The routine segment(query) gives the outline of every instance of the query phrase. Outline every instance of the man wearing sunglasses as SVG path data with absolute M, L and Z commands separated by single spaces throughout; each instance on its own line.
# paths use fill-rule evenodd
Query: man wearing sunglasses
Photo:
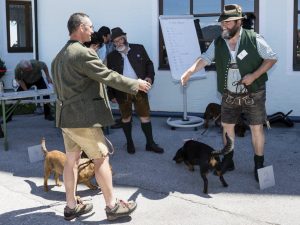
M 181 83 L 185 86 L 191 75 L 215 61 L 216 65 L 217 79 L 217 90 L 222 94 L 221 111 L 221 117 L 223 129 L 223 139 L 225 143 L 224 134 L 228 133 L 230 137 L 235 138 L 234 127 L 241 113 L 244 114 L 249 124 L 252 136 L 252 142 L 254 150 L 254 161 L 255 165 L 254 170 L 255 179 L 258 181 L 257 169 L 263 168 L 264 158 L 264 147 L 265 139 L 263 126 L 267 119 L 265 106 L 266 94 L 266 88 L 265 84 L 268 79 L 267 72 L 277 61 L 277 56 L 263 38 L 263 37 L 253 31 L 242 28 L 244 18 L 242 12 L 241 6 L 233 4 L 231 5 L 225 5 L 224 10 L 218 20 L 221 24 L 222 33 L 219 37 L 215 39 L 206 52 L 200 56 L 192 66 L 188 70 L 184 72 L 181 78 Z M 223 173 L 234 169 L 233 152 L 223 156 L 227 159 L 223 160 L 221 165 Z

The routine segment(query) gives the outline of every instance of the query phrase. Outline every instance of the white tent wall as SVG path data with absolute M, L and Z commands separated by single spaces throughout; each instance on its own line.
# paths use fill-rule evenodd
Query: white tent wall
M 171 76 L 170 71 L 158 70 L 158 27 L 159 23 L 158 18 L 158 0 L 125 0 L 121 1 L 117 0 L 106 1 L 92 0 L 88 1 L 70 0 L 61 1 L 55 0 L 38 1 L 38 22 L 39 54 L 40 59 L 46 62 L 50 66 L 52 59 L 66 42 L 68 39 L 68 33 L 66 25 L 68 19 L 71 14 L 79 11 L 87 13 L 93 22 L 96 30 L 101 26 L 105 25 L 111 28 L 119 26 L 127 33 L 128 41 L 134 43 L 139 43 L 144 45 L 150 57 L 153 61 L 156 72 L 155 83 L 149 94 L 151 107 L 152 111 L 173 112 L 182 112 L 183 108 L 182 91 L 179 84 L 173 83 Z M 293 108 L 292 116 L 300 116 L 299 92 L 300 72 L 296 72 L 292 70 L 293 11 L 293 0 L 260 0 L 260 32 L 272 47 L 274 51 L 278 53 L 279 61 L 269 73 L 269 80 L 267 84 L 267 112 L 270 114 L 280 111 L 286 112 Z M 204 112 L 206 105 L 211 102 L 220 102 L 216 89 L 216 76 L 215 72 L 208 72 L 206 79 L 201 80 L 197 80 L 190 82 L 187 92 L 188 98 L 188 112 Z

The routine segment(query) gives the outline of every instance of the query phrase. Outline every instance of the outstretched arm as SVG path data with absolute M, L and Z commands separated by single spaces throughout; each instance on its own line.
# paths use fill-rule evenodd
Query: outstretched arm
M 202 58 L 198 58 L 190 68 L 185 71 L 181 77 L 181 83 L 183 86 L 186 85 L 186 84 L 192 75 L 200 70 L 205 67 L 208 63 L 204 60 Z

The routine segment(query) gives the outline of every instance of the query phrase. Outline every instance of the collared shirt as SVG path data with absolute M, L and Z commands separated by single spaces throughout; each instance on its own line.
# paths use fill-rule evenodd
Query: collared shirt
M 130 47 L 128 47 L 128 50 L 126 54 L 125 53 L 121 53 L 122 56 L 124 61 L 123 75 L 130 78 L 137 79 L 138 79 L 138 78 L 133 68 L 130 63 L 127 55 L 130 50 Z
M 237 93 L 239 93 L 243 91 L 246 91 L 242 84 L 237 86 L 236 83 L 237 82 L 241 79 L 241 75 L 239 71 L 239 69 L 232 69 L 230 68 L 228 72 L 227 85 L 227 89 L 232 92 Z M 266 42 L 264 39 L 260 34 L 256 34 L 256 38 L 258 54 L 264 59 L 277 59 L 277 55 L 276 54 Z M 214 40 L 210 45 L 206 52 L 201 55 L 200 58 L 207 62 L 208 66 L 209 65 L 214 61 L 215 57 L 215 47 Z M 234 50 L 232 51 L 229 46 L 229 41 L 228 39 L 224 39 L 226 43 L 231 56 L 231 63 L 236 63 L 236 54 L 238 50 L 241 36 L 243 29 L 241 27 L 238 40 Z
M 97 50 L 98 57 L 104 62 L 106 61 L 107 55 L 115 49 L 113 44 L 114 43 L 110 42 L 106 44 L 101 45 L 103 46 Z

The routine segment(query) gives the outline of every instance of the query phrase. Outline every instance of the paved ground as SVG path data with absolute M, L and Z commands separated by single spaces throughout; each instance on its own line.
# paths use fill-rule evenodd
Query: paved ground
M 235 225 L 278 224 L 293 225 L 300 224 L 300 132 L 300 124 L 295 124 L 294 128 L 287 128 L 283 126 L 274 127 L 266 132 L 266 165 L 273 165 L 275 174 L 276 186 L 261 191 L 253 176 L 253 154 L 251 148 L 249 130 L 244 138 L 237 138 L 235 149 L 236 170 L 224 176 L 230 187 L 224 189 L 217 178 L 210 173 L 209 178 L 209 195 L 202 194 L 203 183 L 199 173 L 199 168 L 193 173 L 188 171 L 183 164 L 176 165 L 172 159 L 176 151 L 186 138 L 194 138 L 220 149 L 222 145 L 219 129 L 211 128 L 202 136 L 202 130 L 184 129 L 171 130 L 166 124 L 166 118 L 155 118 L 153 120 L 156 141 L 165 148 L 165 153 L 160 155 L 144 151 L 145 141 L 138 121 L 134 118 L 134 137 L 137 151 L 135 155 L 130 155 L 124 150 L 125 139 L 121 130 L 110 130 L 108 137 L 113 143 L 116 149 L 111 161 L 115 175 L 113 176 L 116 195 L 120 197 L 133 199 L 138 202 L 138 208 L 132 217 L 125 218 L 114 224 L 185 225 L 192 225 L 196 224 L 207 225 Z M 42 116 L 32 115 L 26 116 L 15 116 L 12 121 L 8 123 L 9 133 L 9 151 L 3 151 L 3 139 L 0 139 L 0 225 L 39 224 L 70 224 L 63 219 L 64 197 L 64 188 L 51 186 L 52 190 L 47 193 L 43 192 L 43 162 L 29 163 L 27 148 L 40 143 L 41 138 L 45 136 L 48 149 L 64 149 L 61 135 L 59 130 L 55 128 L 53 122 L 45 121 Z M 103 198 L 99 192 L 90 190 L 80 184 L 78 194 L 86 200 L 91 200 L 94 204 L 94 212 L 84 217 L 74 220 L 72 224 L 85 224 L 89 225 L 110 224 L 105 218 Z M 53 178 L 49 183 L 54 184 Z

